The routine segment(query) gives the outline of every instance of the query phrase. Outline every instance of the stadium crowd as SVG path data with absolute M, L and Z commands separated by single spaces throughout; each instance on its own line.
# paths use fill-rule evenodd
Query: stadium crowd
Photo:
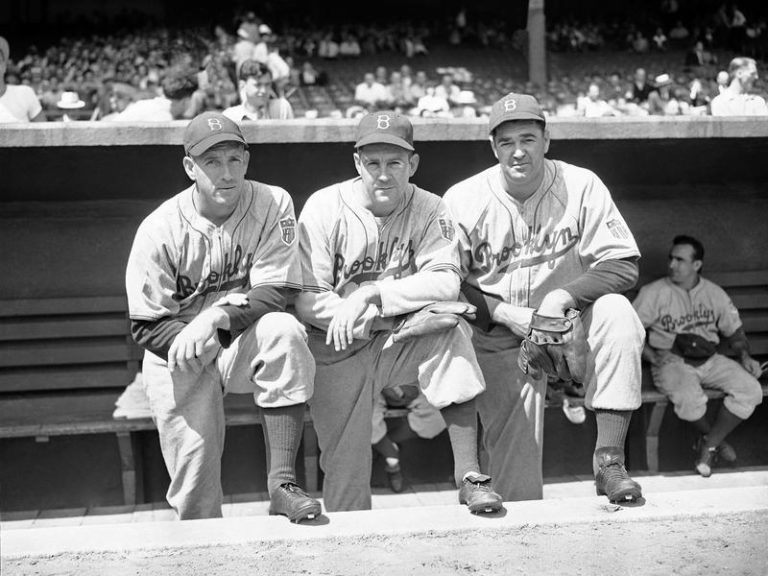
M 768 91 L 759 74 L 768 53 L 768 26 L 764 18 L 743 13 L 735 4 L 723 4 L 716 11 L 682 19 L 673 0 L 664 0 L 661 11 L 628 21 L 587 22 L 554 20 L 548 25 L 549 81 L 546 86 L 534 86 L 520 74 L 489 73 L 481 64 L 471 70 L 445 62 L 438 66 L 429 56 L 434 47 L 499 54 L 521 54 L 527 42 L 525 31 L 515 30 L 497 18 L 484 18 L 461 9 L 454 17 L 433 22 L 403 21 L 386 26 L 364 23 L 318 27 L 305 22 L 267 23 L 253 13 L 237 14 L 231 26 L 176 29 L 137 25 L 130 31 L 61 38 L 47 47 L 11 47 L 5 55 L 5 86 L 26 85 L 33 91 L 45 119 L 160 120 L 192 117 L 204 110 L 246 109 L 241 118 L 354 117 L 372 109 L 395 108 L 419 116 L 471 117 L 486 114 L 490 103 L 509 90 L 535 94 L 551 116 L 709 115 L 712 99 L 733 86 L 736 71 L 728 66 L 734 55 L 754 58 L 755 69 L 737 90 L 760 96 Z M 251 60 L 264 66 L 261 74 L 242 77 L 242 63 Z M 170 108 L 174 93 L 189 93 L 190 99 L 181 107 Z M 354 70 L 355 79 L 339 70 Z

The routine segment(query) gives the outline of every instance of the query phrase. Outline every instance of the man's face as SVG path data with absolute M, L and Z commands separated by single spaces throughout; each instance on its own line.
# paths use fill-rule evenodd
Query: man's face
M 506 122 L 497 127 L 491 139 L 491 145 L 494 153 L 500 164 L 505 181 L 511 191 L 532 184 L 537 184 L 543 178 L 545 155 L 548 150 L 550 140 L 548 130 L 544 129 L 539 122 L 524 120 Z
M 244 81 L 244 90 L 246 99 L 252 103 L 259 105 L 263 104 L 268 100 L 271 89 L 272 79 L 270 74 L 264 74 L 259 77 L 250 77 Z
M 668 273 L 670 280 L 675 284 L 686 284 L 691 282 L 697 275 L 703 262 L 694 259 L 694 250 L 692 246 L 685 244 L 673 245 L 669 254 Z
M 362 180 L 364 187 L 370 198 L 378 204 L 394 208 L 408 189 L 410 177 L 414 174 L 418 165 L 418 155 L 398 146 L 391 144 L 371 144 L 362 147 L 354 154 L 355 166 Z
M 364 77 L 364 82 L 369 86 L 370 86 L 374 83 L 375 79 L 374 75 L 370 73 L 366 73 Z
M 758 72 L 755 64 L 750 63 L 750 64 L 746 66 L 737 72 L 737 75 L 741 83 L 745 90 L 750 90 L 755 82 L 758 78 Z
M 645 83 L 646 79 L 646 74 L 645 70 L 641 68 L 642 69 L 637 69 L 634 76 L 635 77 L 635 81 L 639 84 L 641 84 Z
M 588 89 L 588 95 L 589 99 L 593 101 L 597 101 L 599 98 L 600 93 L 599 88 L 596 84 L 591 84 Z
M 198 156 L 192 157 L 186 156 L 183 163 L 188 176 L 195 182 L 200 203 L 199 209 L 203 215 L 212 214 L 219 216 L 228 216 L 236 207 L 244 188 L 245 175 L 248 168 L 249 154 L 243 145 L 232 142 L 223 142 L 210 148 Z

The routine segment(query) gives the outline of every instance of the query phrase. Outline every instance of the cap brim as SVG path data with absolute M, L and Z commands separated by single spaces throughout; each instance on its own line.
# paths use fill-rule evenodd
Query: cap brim
M 196 156 L 201 154 L 213 146 L 220 143 L 230 141 L 239 143 L 247 146 L 246 141 L 233 134 L 227 133 L 225 134 L 215 134 L 207 137 L 186 150 L 186 153 L 191 156 Z
M 371 134 L 357 141 L 354 148 L 359 148 L 366 145 L 381 143 L 395 145 L 410 151 L 415 151 L 414 147 L 405 140 L 396 136 L 388 134 Z
M 509 121 L 528 120 L 541 122 L 546 124 L 546 119 L 533 113 L 524 112 L 518 114 L 502 116 L 489 125 L 489 133 L 491 133 L 500 125 Z

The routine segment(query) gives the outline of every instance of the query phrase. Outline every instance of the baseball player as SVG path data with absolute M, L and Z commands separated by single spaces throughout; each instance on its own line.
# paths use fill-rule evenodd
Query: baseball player
M 374 398 L 371 441 L 374 450 L 385 459 L 385 469 L 392 492 L 403 492 L 404 482 L 400 461 L 400 442 L 413 438 L 433 439 L 445 429 L 446 424 L 439 410 L 432 406 L 417 386 L 405 385 L 385 388 Z M 385 419 L 385 412 L 388 407 L 408 409 L 406 422 L 389 431 Z
M 593 464 L 598 494 L 606 494 L 611 501 L 635 500 L 641 497 L 641 487 L 626 474 L 623 448 L 632 411 L 640 406 L 640 360 L 644 331 L 629 301 L 618 295 L 636 283 L 639 253 L 636 243 L 602 181 L 589 170 L 545 158 L 550 139 L 542 109 L 533 96 L 509 93 L 493 105 L 489 119 L 490 144 L 499 163 L 451 187 L 444 198 L 457 222 L 465 296 L 478 306 L 474 345 L 488 388 L 477 400 L 491 472 L 504 501 L 542 498 L 542 442 L 544 401 L 548 375 L 519 369 L 518 355 L 522 340 L 529 335 L 534 314 L 562 319 L 568 309 L 579 310 L 586 337 L 584 374 L 579 377 L 586 388 L 586 405 L 595 412 L 598 432 Z
M 296 310 L 309 327 L 309 344 L 317 364 L 315 391 L 310 407 L 321 451 L 320 464 L 325 473 L 323 492 L 325 505 L 328 511 L 369 509 L 371 505 L 370 479 L 371 471 L 372 408 L 374 397 L 385 387 L 417 383 L 431 405 L 442 411 L 452 444 L 459 501 L 473 512 L 498 511 L 503 503 L 491 487 L 491 478 L 480 473 L 477 455 L 475 398 L 485 386 L 471 346 L 471 330 L 466 320 L 457 318 L 453 328 L 402 341 L 392 332 L 394 317 L 416 311 L 438 301 L 455 301 L 459 295 L 459 264 L 454 226 L 441 199 L 409 183 L 420 161 L 413 148 L 413 129 L 408 119 L 393 112 L 376 112 L 363 117 L 358 126 L 354 160 L 359 177 L 316 191 L 307 201 L 298 220 L 304 291 L 296 300 Z
M 302 325 L 285 310 L 287 293 L 301 286 L 293 206 L 290 196 L 281 188 L 245 179 L 249 158 L 246 141 L 236 123 L 215 111 L 196 116 L 185 129 L 183 167 L 194 184 L 165 202 L 144 220 L 137 231 L 127 266 L 126 283 L 133 338 L 146 350 L 143 362 L 143 380 L 160 437 L 161 448 L 171 480 L 166 498 L 181 519 L 219 517 L 222 513 L 221 461 L 225 431 L 223 393 L 251 393 L 262 411 L 269 466 L 270 514 L 284 514 L 295 522 L 320 515 L 320 504 L 301 490 L 296 482 L 295 461 L 301 437 L 306 401 L 311 397 L 315 367 Z
M 643 325 L 648 329 L 648 340 L 642 355 L 650 362 L 655 385 L 669 397 L 679 418 L 690 422 L 701 436 L 698 443 L 695 470 L 704 477 L 708 477 L 717 458 L 732 462 L 736 460 L 736 452 L 724 439 L 743 421 L 748 418 L 762 401 L 762 392 L 758 379 L 762 373 L 759 363 L 751 357 L 739 313 L 723 289 L 700 275 L 704 254 L 703 244 L 693 237 L 682 235 L 674 238 L 669 256 L 668 277 L 654 281 L 640 290 L 633 304 Z M 701 387 L 721 390 L 727 395 L 712 427 L 706 417 L 707 398 Z M 728 341 L 739 358 L 737 362 L 717 352 L 722 337 Z

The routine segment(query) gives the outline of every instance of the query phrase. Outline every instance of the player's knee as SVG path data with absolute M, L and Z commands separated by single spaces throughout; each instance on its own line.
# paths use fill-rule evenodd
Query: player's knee
M 271 312 L 261 317 L 258 322 L 257 327 L 257 332 L 260 343 L 268 345 L 278 342 L 284 343 L 289 345 L 293 343 L 305 342 L 307 338 L 305 329 L 301 323 L 291 314 L 284 312 Z
M 645 336 L 645 331 L 630 301 L 621 294 L 606 294 L 597 299 L 593 304 L 593 324 L 596 323 L 610 331 L 612 340 L 628 344 L 632 344 L 642 347 Z

